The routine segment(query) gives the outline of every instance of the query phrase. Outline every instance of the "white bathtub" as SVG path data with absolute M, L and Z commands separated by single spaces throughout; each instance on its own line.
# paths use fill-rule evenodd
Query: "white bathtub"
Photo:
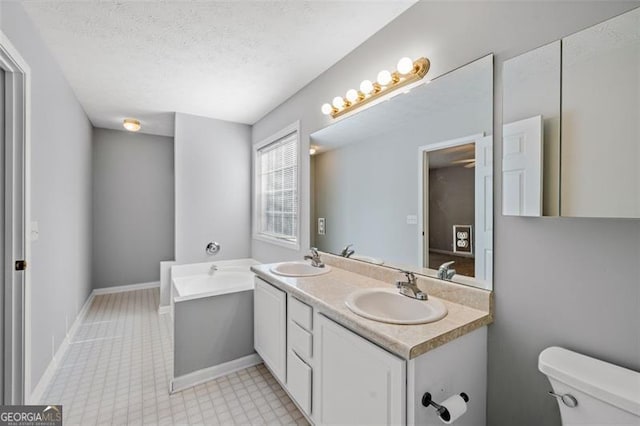
M 249 268 L 260 263 L 252 259 L 236 259 L 232 260 L 171 266 L 172 290 L 171 303 L 172 309 L 174 354 L 171 392 L 175 392 L 261 362 L 260 357 L 255 353 L 253 342 L 253 303 L 254 275 Z M 216 266 L 217 270 L 210 274 L 212 265 Z
M 252 259 L 235 259 L 231 260 L 173 266 L 171 270 L 172 284 L 172 298 L 174 302 L 189 300 L 196 298 L 205 297 L 249 290 L 254 288 L 254 275 L 249 268 L 260 263 Z M 213 274 L 209 273 L 213 264 L 218 268 Z

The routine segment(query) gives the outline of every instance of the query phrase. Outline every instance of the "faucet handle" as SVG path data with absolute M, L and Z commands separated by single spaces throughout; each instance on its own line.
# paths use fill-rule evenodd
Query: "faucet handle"
M 310 250 L 311 254 L 315 257 L 318 257 L 319 256 L 318 249 L 315 247 L 311 247 Z
M 401 272 L 405 275 L 409 284 L 415 283 L 416 282 L 416 278 L 414 273 L 412 271 L 402 270 Z

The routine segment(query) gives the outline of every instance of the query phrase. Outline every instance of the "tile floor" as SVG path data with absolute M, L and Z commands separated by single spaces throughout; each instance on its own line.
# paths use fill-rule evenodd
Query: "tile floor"
M 199 424 L 216 425 L 303 425 L 309 424 L 263 364 L 248 368 L 172 395 L 168 393 L 173 358 L 171 315 L 157 313 L 159 289 L 150 289 L 97 296 L 74 338 L 41 402 L 45 404 L 63 404 L 64 425 L 118 424 L 147 425 Z

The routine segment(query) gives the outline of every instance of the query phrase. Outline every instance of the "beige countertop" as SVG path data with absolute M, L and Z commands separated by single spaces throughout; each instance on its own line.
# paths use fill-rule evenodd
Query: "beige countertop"
M 350 311 L 345 304 L 346 297 L 355 290 L 370 288 L 395 288 L 393 284 L 342 269 L 334 265 L 329 273 L 313 277 L 286 277 L 274 274 L 270 270 L 274 263 L 250 267 L 256 275 L 313 307 L 319 312 L 393 353 L 405 359 L 411 359 L 463 335 L 492 322 L 490 308 L 486 310 L 475 308 L 438 297 L 430 292 L 429 297 L 439 298 L 448 309 L 448 315 L 441 320 L 429 324 L 409 325 L 398 325 L 369 320 Z M 486 292 L 488 299 L 490 299 L 490 292 Z M 459 289 L 451 293 L 460 293 Z

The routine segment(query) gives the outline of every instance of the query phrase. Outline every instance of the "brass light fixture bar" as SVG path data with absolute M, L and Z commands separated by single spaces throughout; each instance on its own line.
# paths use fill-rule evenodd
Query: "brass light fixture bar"
M 344 97 L 338 96 L 334 98 L 331 104 L 327 103 L 323 104 L 321 110 L 323 114 L 336 118 L 370 102 L 382 96 L 409 84 L 420 80 L 425 77 L 430 67 L 430 61 L 426 58 L 422 57 L 414 61 L 409 58 L 405 57 L 399 60 L 396 71 L 390 72 L 386 70 L 380 71 L 375 82 L 368 80 L 362 81 L 358 90 L 350 89 Z

